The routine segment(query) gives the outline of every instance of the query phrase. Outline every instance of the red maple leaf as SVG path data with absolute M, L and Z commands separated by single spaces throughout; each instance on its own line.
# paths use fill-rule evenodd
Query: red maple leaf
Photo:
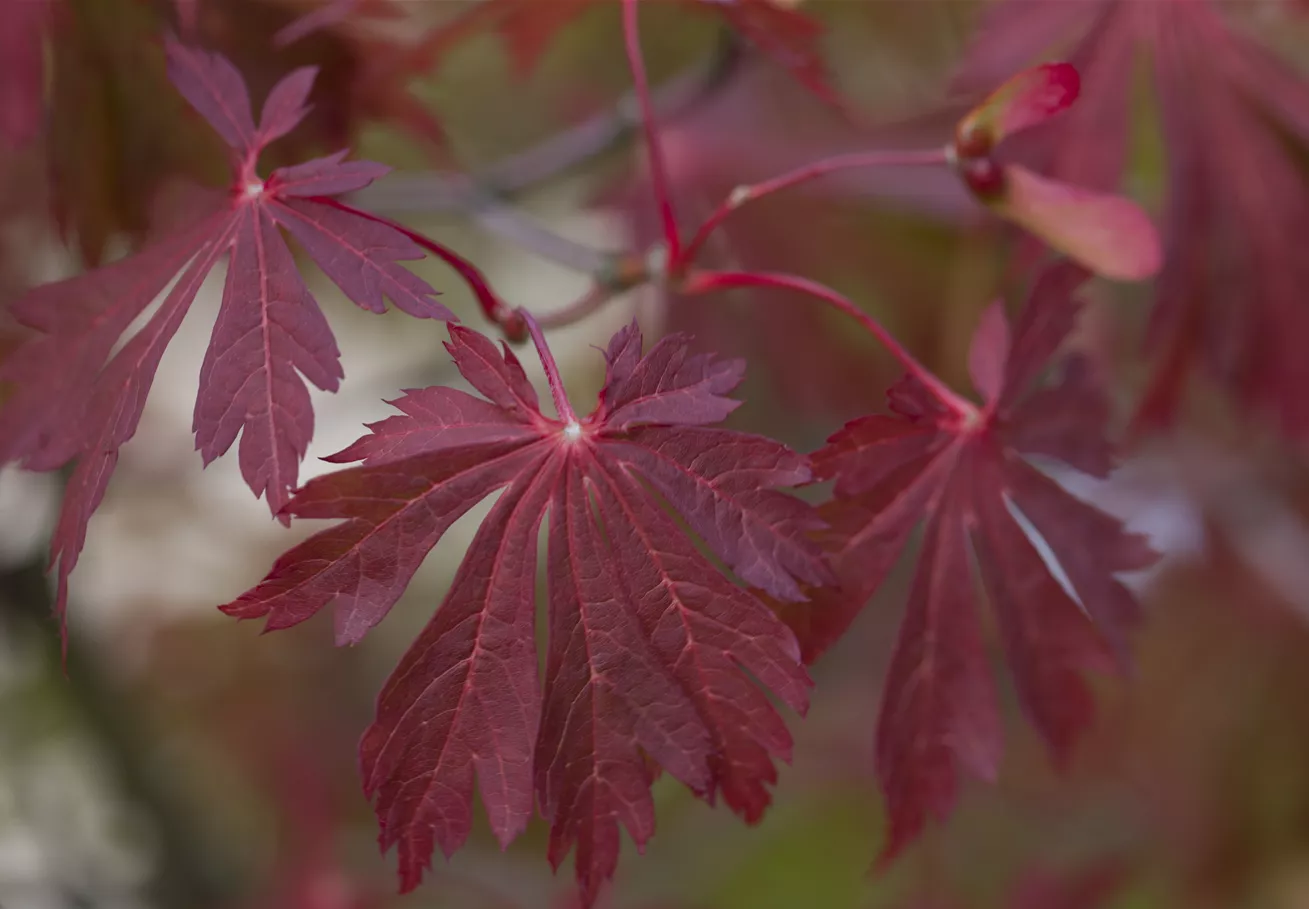
M 297 483 L 298 469 L 312 435 L 313 414 L 304 378 L 323 390 L 335 390 L 342 375 L 336 343 L 319 308 L 298 273 L 279 228 L 289 231 L 333 282 L 358 306 L 383 312 L 386 298 L 411 316 L 451 319 L 430 286 L 397 263 L 423 257 L 423 250 L 405 234 L 327 197 L 368 185 L 388 169 L 373 163 L 344 161 L 344 152 L 258 177 L 255 168 L 261 149 L 297 126 L 316 73 L 311 68 L 296 70 L 272 90 L 256 126 L 242 76 L 224 58 L 168 41 L 170 76 L 187 101 L 211 124 L 231 149 L 234 183 L 225 197 L 213 194 L 189 223 L 134 256 L 68 280 L 37 288 L 12 305 L 16 318 L 39 333 L 0 365 L 0 379 L 18 387 L 0 414 L 0 462 L 21 461 L 28 469 L 52 470 L 76 458 L 52 544 L 52 563 L 58 561 L 57 611 L 64 614 L 68 580 L 83 545 L 88 521 L 101 500 L 123 444 L 134 435 L 158 364 L 209 271 L 230 251 L 223 301 L 201 371 L 193 427 L 206 464 L 227 451 L 240 433 L 240 466 L 247 484 L 277 515 Z M 141 330 L 110 356 L 117 341 L 181 270 L 181 275 Z
M 889 393 L 892 415 L 866 417 L 847 424 L 813 458 L 816 474 L 835 481 L 835 499 L 824 510 L 834 544 L 833 565 L 844 591 L 815 593 L 813 604 L 785 608 L 809 662 L 833 643 L 888 574 L 920 521 L 926 520 L 925 537 L 882 701 L 877 731 L 876 767 L 888 805 L 891 829 L 883 857 L 888 860 L 921 831 L 929 815 L 944 819 L 955 803 L 959 769 L 990 779 L 999 761 L 1002 736 L 978 620 L 973 565 L 975 560 L 996 618 L 1023 710 L 1059 758 L 1067 754 L 1077 734 L 1092 718 L 1093 704 L 1080 672 L 1111 669 L 1124 650 L 1123 635 L 1138 616 L 1138 605 L 1114 574 L 1143 568 L 1155 559 L 1144 538 L 1125 532 L 1118 521 L 1071 495 L 1028 460 L 1043 455 L 1099 477 L 1111 470 L 1111 448 L 1101 435 L 1108 405 L 1085 360 L 1073 356 L 1054 385 L 1035 385 L 1073 325 L 1078 309 L 1072 294 L 1088 273 L 1066 262 L 1048 270 L 1038 279 L 1011 340 L 1002 305 L 996 302 L 982 317 L 969 358 L 970 373 L 985 407 L 955 406 L 915 378 L 905 379 Z
M 1020 68 L 1061 41 L 1077 42 L 1071 58 L 1083 75 L 1083 100 L 1058 128 L 1033 130 L 1018 143 L 1014 153 L 1058 178 L 1104 190 L 1118 186 L 1128 160 L 1130 93 L 1134 84 L 1133 61 L 1143 46 L 1151 52 L 1167 162 L 1167 196 L 1163 227 L 1165 251 L 1147 342 L 1160 364 L 1139 415 L 1144 423 L 1168 422 L 1176 415 L 1189 376 L 1198 365 L 1235 389 L 1244 404 L 1273 415 L 1289 433 L 1309 430 L 1309 411 L 1300 392 L 1309 376 L 1298 340 L 1308 328 L 1300 289 L 1309 281 L 1309 261 L 1295 248 L 1309 221 L 1309 173 L 1302 160 L 1309 143 L 1309 82 L 1252 38 L 1227 23 L 1214 4 L 1198 0 L 1163 3 L 1090 2 L 1069 3 L 1058 0 L 1006 0 L 988 9 L 956 79 L 960 87 L 980 90 Z
M 614 335 L 607 352 L 608 375 L 596 410 L 584 420 L 574 416 L 535 323 L 530 323 L 553 390 L 559 419 L 546 417 L 517 359 L 479 334 L 452 324 L 448 349 L 462 374 L 484 398 L 441 386 L 411 391 L 394 403 L 405 414 L 371 425 L 372 433 L 329 460 L 364 464 L 310 481 L 284 510 L 298 518 L 345 518 L 281 556 L 263 582 L 222 609 L 241 618 L 266 617 L 269 630 L 302 622 L 334 600 L 338 642 L 356 642 L 396 603 L 424 556 L 459 517 L 496 490 L 503 490 L 468 550 L 443 603 L 386 684 L 360 750 L 365 787 L 376 805 L 383 849 L 399 843 L 402 887 L 417 886 L 435 847 L 452 854 L 469 835 L 475 774 L 496 835 L 506 844 L 524 828 L 536 798 L 552 829 L 549 855 L 556 868 L 577 843 L 576 873 L 588 905 L 617 865 L 620 823 L 640 846 L 654 833 L 648 756 L 706 800 L 720 790 L 730 806 L 752 823 L 763 814 L 775 776 L 773 758 L 789 759 L 790 733 L 753 676 L 793 710 L 805 711 L 809 683 L 792 633 L 762 602 L 726 577 L 680 530 L 667 504 L 740 579 L 786 601 L 802 598 L 800 584 L 824 583 L 829 574 L 807 533 L 821 526 L 808 506 L 776 489 L 811 480 L 807 460 L 770 439 L 712 427 L 738 405 L 726 396 L 742 379 L 742 363 L 689 354 L 685 337 L 667 336 L 641 357 L 642 336 L 634 324 Z M 534 625 L 538 534 L 548 511 L 548 643 L 544 691 L 539 688 Z

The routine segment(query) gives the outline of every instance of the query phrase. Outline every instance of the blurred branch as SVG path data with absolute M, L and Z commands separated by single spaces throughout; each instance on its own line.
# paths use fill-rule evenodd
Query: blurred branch
M 196 812 L 147 752 L 148 737 L 110 676 L 101 669 L 89 641 L 73 641 L 68 648 L 62 692 L 81 722 L 80 728 L 94 741 L 123 798 L 149 821 L 157 840 L 156 870 L 147 892 L 152 904 L 160 909 L 209 909 L 228 903 L 233 890 L 230 874 L 207 854 L 206 845 L 197 834 Z M 20 565 L 0 569 L 0 618 L 25 632 L 26 637 L 40 644 L 43 664 L 58 673 L 61 662 L 59 623 L 53 618 L 53 602 L 40 555 Z
M 509 199 L 567 173 L 635 136 L 641 126 L 641 116 L 635 93 L 628 93 L 614 106 L 526 150 L 510 156 L 473 175 L 450 173 L 398 174 L 354 194 L 349 200 L 352 205 L 386 214 L 455 213 L 472 218 L 487 231 L 541 257 L 584 273 L 599 274 L 612 262 L 612 255 L 556 234 L 509 203 Z M 657 115 L 669 119 L 685 113 L 720 89 L 739 68 L 745 51 L 731 31 L 724 30 L 713 54 L 656 91 L 652 101 Z

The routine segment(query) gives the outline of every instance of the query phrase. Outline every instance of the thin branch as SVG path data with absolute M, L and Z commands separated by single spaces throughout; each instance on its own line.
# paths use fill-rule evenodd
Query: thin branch
M 541 329 L 559 328 L 574 324 L 601 309 L 621 291 L 612 286 L 604 284 L 596 284 L 586 294 L 566 307 L 534 316 Z
M 470 175 L 451 173 L 396 174 L 351 196 L 352 203 L 364 208 L 395 213 L 424 212 L 474 212 L 480 207 L 503 205 L 503 200 L 546 183 L 609 151 L 630 138 L 642 125 L 636 95 L 630 92 L 611 108 Z M 666 120 L 683 114 L 721 88 L 738 69 L 744 55 L 740 44 L 733 33 L 727 30 L 711 56 L 657 90 L 652 101 L 656 116 Z
M 696 256 L 714 231 L 736 211 L 750 203 L 764 197 L 843 170 L 893 166 L 943 166 L 949 163 L 944 148 L 921 150 L 860 152 L 838 155 L 802 165 L 775 177 L 757 183 L 739 186 L 709 215 L 683 250 L 681 261 L 674 266 L 684 267 L 693 264 Z
M 545 183 L 606 152 L 632 136 L 642 125 L 638 96 L 631 91 L 614 106 L 522 152 L 510 156 L 473 175 L 453 173 L 396 174 L 347 198 L 357 208 L 394 214 L 448 212 L 469 216 L 486 230 L 546 260 L 598 278 L 611 267 L 614 253 L 600 250 L 559 235 L 507 202 L 507 198 Z M 673 117 L 686 112 L 721 87 L 738 69 L 743 56 L 742 46 L 732 31 L 724 30 L 715 51 L 706 59 L 658 89 L 651 103 L 658 117 Z
M 509 306 L 492 288 L 488 279 L 475 265 L 432 239 L 396 221 L 361 210 L 330 197 L 315 197 L 315 201 L 388 226 L 404 235 L 455 269 L 474 294 L 485 317 L 499 328 L 509 342 L 520 343 L 527 339 L 531 326 L 539 323 L 529 318 L 525 310 Z M 542 319 L 541 323 L 554 327 L 568 325 L 597 310 L 619 293 L 645 282 L 648 278 L 639 258 L 628 256 L 615 256 L 604 260 L 592 273 L 595 280 L 595 287 L 579 301 Z
M 472 263 L 440 244 L 420 233 L 396 221 L 355 208 L 332 197 L 314 197 L 314 201 L 387 226 L 401 233 L 445 262 L 457 272 L 474 294 L 485 316 L 500 327 L 509 324 L 513 311 L 492 289 L 486 276 Z
M 478 183 L 487 190 L 503 196 L 516 194 L 548 181 L 614 148 L 635 135 L 642 125 L 640 105 L 633 90 L 619 100 L 613 109 L 599 114 L 564 132 L 551 137 L 533 148 L 505 159 L 477 176 Z M 724 30 L 713 52 L 705 59 L 654 91 L 651 103 L 656 118 L 668 120 L 684 115 L 723 88 L 740 69 L 745 53 L 734 31 Z
M 681 248 L 678 226 L 672 202 L 666 161 L 656 124 L 639 34 L 639 0 L 623 0 L 623 22 L 625 46 L 641 116 L 641 124 L 647 152 L 656 204 L 659 210 L 669 262 L 681 262 Z
M 968 423 L 977 420 L 977 408 L 970 402 L 956 394 L 897 341 L 883 325 L 846 297 L 818 282 L 802 277 L 779 273 L 733 272 L 703 271 L 692 274 L 682 289 L 687 295 L 696 295 L 718 290 L 752 287 L 791 290 L 822 301 L 858 321 L 905 369 L 909 374 L 923 384 L 938 400 L 941 404 Z
M 543 259 L 565 267 L 575 272 L 595 276 L 602 274 L 610 268 L 613 260 L 619 253 L 597 249 L 557 233 L 515 207 L 499 201 L 485 201 L 470 212 L 470 217 L 489 233 Z
M 411 214 L 440 212 L 457 213 L 476 221 L 484 230 L 544 259 L 579 272 L 594 274 L 604 268 L 610 254 L 562 236 L 507 202 L 485 186 L 479 176 L 425 174 L 394 174 L 381 183 L 347 196 L 351 205 L 365 210 L 395 214 Z

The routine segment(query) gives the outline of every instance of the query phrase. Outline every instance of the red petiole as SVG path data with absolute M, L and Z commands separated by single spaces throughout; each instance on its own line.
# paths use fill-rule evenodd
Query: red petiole
M 941 148 L 912 151 L 861 152 L 839 155 L 806 164 L 766 180 L 738 187 L 705 220 L 683 249 L 679 260 L 670 263 L 670 273 L 690 267 L 712 233 L 733 213 L 746 204 L 780 191 L 844 170 L 891 166 L 927 166 L 945 165 L 949 163 L 946 149 Z
M 943 406 L 954 413 L 965 423 L 975 423 L 979 416 L 976 406 L 953 391 L 898 342 L 883 325 L 846 297 L 818 282 L 802 277 L 779 273 L 699 271 L 691 274 L 681 289 L 684 294 L 695 295 L 721 290 L 745 288 L 767 288 L 791 290 L 822 301 L 859 322 L 905 369 L 907 373 L 923 384 Z
M 568 399 L 557 363 L 545 340 L 541 326 L 533 316 L 524 310 L 519 310 L 527 331 L 531 337 L 543 366 L 559 419 L 569 428 L 578 426 L 579 422 Z
M 643 135 L 650 163 L 651 178 L 662 224 L 669 262 L 681 261 L 680 237 L 671 197 L 666 163 L 661 142 L 656 128 L 647 75 L 640 44 L 638 5 L 639 0 L 623 0 L 623 23 L 626 53 L 628 57 L 636 95 L 640 109 Z
M 655 198 L 660 214 L 667 256 L 663 276 L 644 275 L 645 280 L 655 277 L 675 279 L 680 291 L 689 295 L 748 287 L 787 289 L 818 299 L 855 319 L 948 409 L 967 422 L 978 417 L 976 406 L 956 394 L 902 346 L 878 321 L 841 294 L 815 281 L 782 273 L 688 271 L 711 236 L 738 208 L 767 196 L 843 170 L 885 166 L 936 166 L 950 163 L 946 149 L 855 153 L 839 155 L 803 165 L 772 178 L 738 188 L 704 220 L 688 242 L 683 246 L 672 202 L 666 162 L 654 118 L 646 70 L 640 46 L 638 0 L 623 0 L 623 21 L 625 44 L 640 111 Z M 614 295 L 615 289 L 600 284 L 570 306 L 537 319 L 525 310 L 511 308 L 493 292 L 485 276 L 471 263 L 421 234 L 391 220 L 356 209 L 337 200 L 324 198 L 320 201 L 390 226 L 452 266 L 472 289 L 485 316 L 515 340 L 530 335 L 540 355 L 560 419 L 567 424 L 578 422 L 568 402 L 556 362 L 545 343 L 543 328 L 572 324 L 599 309 Z M 628 280 L 630 287 L 642 282 Z
M 416 231 L 388 218 L 359 209 L 331 197 L 315 197 L 315 201 L 388 226 L 403 234 L 415 243 L 439 258 L 456 271 L 473 292 L 486 318 L 498 326 L 508 330 L 516 327 L 520 320 L 517 310 L 510 307 L 493 291 L 487 278 L 475 265 L 447 248 Z M 520 336 L 510 340 L 521 340 Z

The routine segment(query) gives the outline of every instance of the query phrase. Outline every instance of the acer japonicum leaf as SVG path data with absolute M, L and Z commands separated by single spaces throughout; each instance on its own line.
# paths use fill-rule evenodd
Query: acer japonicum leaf
M 1087 363 L 1074 355 L 1050 384 L 1040 382 L 1079 312 L 1072 294 L 1088 273 L 1065 262 L 1052 267 L 1038 278 L 1011 337 L 1000 302 L 985 312 L 969 353 L 969 371 L 985 406 L 970 415 L 945 410 L 919 381 L 906 378 L 890 392 L 891 415 L 866 417 L 847 424 L 812 458 L 818 477 L 835 480 L 835 499 L 824 508 L 835 571 L 843 590 L 817 591 L 811 604 L 783 610 L 796 629 L 807 661 L 817 658 L 842 632 L 896 564 L 914 529 L 925 522 L 923 543 L 885 687 L 877 729 L 876 766 L 891 822 L 883 859 L 894 857 L 932 818 L 943 819 L 954 806 L 960 771 L 990 780 L 1000 759 L 1002 734 L 977 611 L 980 603 L 976 572 L 996 620 L 1021 707 L 1058 758 L 1066 757 L 1079 731 L 1092 720 L 1093 706 L 1082 672 L 1111 669 L 1126 658 L 1125 635 L 1138 617 L 1138 604 L 1114 575 L 1144 568 L 1156 558 L 1143 537 L 1125 532 L 1119 522 L 1067 492 L 1028 459 L 1040 455 L 1100 477 L 1111 471 L 1113 451 L 1102 435 L 1108 404 Z
M 1152 312 L 1147 346 L 1159 366 L 1137 419 L 1146 424 L 1170 422 L 1176 415 L 1192 370 L 1201 367 L 1234 389 L 1241 403 L 1274 416 L 1288 433 L 1303 434 L 1309 422 L 1302 389 L 1308 377 L 1298 339 L 1305 330 L 1301 289 L 1309 279 L 1309 263 L 1296 247 L 1308 221 L 1309 173 L 1303 159 L 1309 140 L 1309 82 L 1244 29 L 1228 24 L 1218 5 L 1202 2 L 1140 3 L 1005 0 L 988 6 L 956 77 L 956 86 L 977 91 L 1008 77 L 1037 56 L 1066 41 L 1076 42 L 1069 58 L 1083 76 L 1082 100 L 1056 124 L 1035 129 L 1015 140 L 1013 159 L 1058 179 L 1103 192 L 1117 190 L 1128 164 L 1130 99 L 1141 51 L 1150 53 L 1166 156 L 1165 211 L 1161 222 L 1165 254 Z
M 1015 223 L 1049 245 L 1101 275 L 1116 280 L 1135 281 L 1153 276 L 1162 265 L 1162 250 L 1155 227 L 1143 210 L 1129 199 L 1041 176 L 1021 165 L 996 156 L 996 148 L 1007 138 L 1035 128 L 1072 107 L 1080 92 L 1078 69 L 1067 63 L 1051 63 L 1021 71 L 996 89 L 959 123 L 953 147 L 955 165 L 976 197 L 999 215 Z
M 634 324 L 615 334 L 606 352 L 607 378 L 594 413 L 579 420 L 556 387 L 559 420 L 545 416 L 517 359 L 476 332 L 451 325 L 448 351 L 480 397 L 442 386 L 409 391 L 393 404 L 403 413 L 370 426 L 371 432 L 331 460 L 363 464 L 310 481 L 284 509 L 292 517 L 345 519 L 286 552 L 259 585 L 222 609 L 239 618 L 266 618 L 269 630 L 295 625 L 334 602 L 338 642 L 358 642 L 399 599 L 428 550 L 477 502 L 502 491 L 476 534 L 439 609 L 388 680 L 360 749 L 364 783 L 378 814 L 383 849 L 398 845 L 402 889 L 416 887 L 436 846 L 450 856 L 469 836 L 475 777 L 495 833 L 506 844 L 526 826 L 536 800 L 551 828 L 550 859 L 557 867 L 576 844 L 576 874 L 588 906 L 617 865 L 620 824 L 642 846 L 654 831 L 650 758 L 706 800 L 719 794 L 749 822 L 763 815 L 775 777 L 774 759 L 789 759 L 791 736 L 763 690 L 803 713 L 809 684 L 793 634 L 766 605 L 719 570 L 678 527 L 675 515 L 741 580 L 782 600 L 800 600 L 801 586 L 825 583 L 830 575 L 810 534 L 822 526 L 808 505 L 777 489 L 810 481 L 808 461 L 773 440 L 713 427 L 738 405 L 726 396 L 742 379 L 742 363 L 691 354 L 684 336 L 667 336 L 642 357 L 642 335 Z M 544 684 L 538 681 L 535 624 L 538 535 L 547 523 L 548 635 Z
M 345 161 L 344 153 L 275 171 L 262 181 L 254 170 L 262 148 L 297 125 L 315 74 L 311 68 L 292 73 L 271 92 L 256 124 L 241 75 L 224 58 L 168 41 L 169 74 L 183 96 L 210 123 L 230 149 L 234 180 L 228 194 L 212 194 L 190 221 L 136 255 L 68 280 L 38 287 L 12 305 L 16 318 L 37 333 L 0 366 L 0 380 L 17 386 L 0 413 L 0 463 L 16 461 L 33 470 L 51 470 L 75 460 L 52 543 L 52 563 L 58 562 L 57 610 L 62 616 L 67 600 L 67 583 L 85 539 L 87 523 L 103 496 L 121 447 L 135 432 L 159 361 L 212 267 L 231 252 L 217 321 L 203 362 L 193 424 L 197 445 L 206 464 L 227 451 L 240 434 L 239 466 L 248 485 L 277 515 L 297 483 L 299 467 L 313 432 L 313 415 L 305 379 L 324 390 L 335 390 L 342 374 L 337 347 L 320 309 L 302 281 L 281 231 L 287 229 L 348 298 L 367 310 L 383 312 L 386 298 L 411 316 L 452 319 L 429 286 L 398 263 L 423 257 L 423 250 L 397 230 L 337 205 L 328 196 L 364 187 L 387 169 L 377 164 Z M 113 352 L 126 330 L 182 271 L 144 326 Z

